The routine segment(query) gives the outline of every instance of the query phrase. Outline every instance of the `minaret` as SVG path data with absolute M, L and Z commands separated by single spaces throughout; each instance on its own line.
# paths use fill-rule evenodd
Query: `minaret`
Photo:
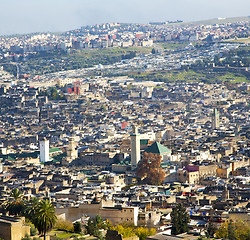
M 140 135 L 136 126 L 133 126 L 133 128 L 131 136 L 131 169 L 134 170 L 136 169 L 137 165 L 140 160 Z
M 235 136 L 238 137 L 241 129 L 240 127 L 241 126 L 237 124 L 235 128 Z
M 215 108 L 213 112 L 212 121 L 212 129 L 218 129 L 219 127 L 219 113 L 217 109 Z
M 45 137 L 44 140 L 40 141 L 40 162 L 48 162 L 49 160 L 49 139 L 48 141 Z
M 69 161 L 70 162 L 77 158 L 78 156 L 77 150 L 75 148 L 75 141 L 74 137 L 70 137 L 69 140 L 69 144 L 67 152 L 67 158 Z
M 229 200 L 229 191 L 227 187 L 228 186 L 225 186 L 223 192 L 222 193 L 222 197 L 225 202 L 228 198 Z

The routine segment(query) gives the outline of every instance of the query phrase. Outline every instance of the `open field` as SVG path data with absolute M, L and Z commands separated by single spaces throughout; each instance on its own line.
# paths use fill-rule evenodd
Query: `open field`
M 240 43 L 249 44 L 250 42 L 250 37 L 246 38 L 231 39 L 225 40 L 225 42 L 236 42 Z
M 244 82 L 248 82 L 250 81 L 247 77 L 242 74 L 237 73 L 223 72 L 211 72 L 204 70 L 200 71 L 188 70 L 187 71 L 183 70 L 179 70 L 175 71 L 171 71 L 151 72 L 140 72 L 132 73 L 128 76 L 136 78 L 137 80 L 156 81 L 168 82 L 183 81 L 201 81 L 206 82 L 221 81 L 225 82 L 226 81 L 233 83 Z
M 165 51 L 163 52 L 168 52 L 170 50 L 177 50 L 185 48 L 189 43 L 190 42 L 182 41 L 168 41 L 170 42 L 166 42 L 156 43 L 157 46 L 162 48 Z
M 88 237 L 88 236 L 87 234 L 87 238 L 80 234 L 69 232 L 57 230 L 54 230 L 50 232 L 50 236 L 56 237 L 58 239 L 73 239 L 75 237 L 84 237 L 84 239 L 89 239 L 87 240 L 93 239 L 97 239 L 92 237 Z

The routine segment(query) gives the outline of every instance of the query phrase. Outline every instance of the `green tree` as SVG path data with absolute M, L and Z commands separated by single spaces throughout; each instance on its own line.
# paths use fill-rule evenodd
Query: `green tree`
M 111 230 L 115 230 L 119 232 L 123 237 L 124 238 L 132 237 L 134 236 L 138 236 L 139 238 L 139 240 L 145 240 L 147 236 L 150 236 L 155 234 L 156 230 L 154 228 L 148 229 L 150 228 L 140 227 L 136 227 L 132 224 L 121 224 L 114 226 L 110 223 L 109 222 L 108 227 Z
M 59 230 L 68 231 L 74 231 L 74 227 L 71 221 L 59 220 L 56 222 L 55 228 Z
M 147 236 L 151 236 L 155 234 L 156 230 L 152 228 L 150 229 L 143 227 L 137 227 L 135 231 L 137 236 L 139 237 L 139 240 L 145 240 Z
M 219 227 L 216 233 L 216 237 L 231 240 L 249 240 L 250 238 L 250 228 L 247 222 L 239 221 L 234 221 L 230 220 L 221 224 L 220 229 Z
M 81 233 L 82 232 L 81 223 L 80 222 L 76 222 L 73 224 L 74 228 L 74 232 L 77 233 Z
M 89 217 L 88 223 L 86 229 L 88 234 L 92 235 L 99 238 L 102 238 L 101 234 L 100 229 L 107 229 L 107 223 L 102 219 L 100 215 L 97 215 L 94 219 L 90 218 Z
M 38 209 L 39 201 L 39 199 L 35 197 L 32 198 L 28 201 L 25 203 L 24 212 L 24 216 L 32 222 L 32 220 L 33 220 Z
M 44 240 L 46 239 L 46 233 L 50 231 L 54 226 L 56 222 L 57 218 L 55 214 L 55 209 L 51 202 L 48 200 L 41 200 L 38 205 L 38 207 L 35 216 L 33 220 L 33 223 L 38 230 L 40 234 L 42 234 L 44 238 Z
M 59 95 L 56 89 L 57 88 L 52 87 L 54 88 L 51 88 L 50 98 L 53 100 L 57 100 L 59 97 Z
M 23 195 L 21 191 L 18 189 L 16 188 L 12 190 L 10 195 L 10 199 L 7 203 L 6 209 L 9 213 L 10 215 L 14 215 L 19 216 L 24 210 L 24 206 Z
M 231 240 L 237 240 L 236 235 L 236 231 L 235 233 L 236 228 L 235 230 L 235 225 L 234 225 L 232 220 L 230 220 L 228 224 L 228 239 Z
M 210 220 L 207 227 L 206 232 L 206 236 L 209 237 L 214 237 L 215 232 L 216 234 L 217 229 L 216 225 L 214 224 L 216 223 L 214 223 Z
M 93 236 L 100 237 L 100 233 L 97 222 L 96 223 L 95 219 L 89 218 L 88 223 L 86 227 L 87 233 Z
M 177 206 L 172 209 L 171 216 L 171 220 L 172 226 L 171 233 L 175 235 L 180 234 L 186 232 L 188 232 L 188 224 L 190 220 L 190 218 L 187 212 L 186 213 L 186 209 L 182 204 L 178 204 Z
M 35 224 L 30 224 L 32 223 L 28 224 L 30 227 L 30 236 L 34 236 L 38 234 L 38 232 L 34 225 Z

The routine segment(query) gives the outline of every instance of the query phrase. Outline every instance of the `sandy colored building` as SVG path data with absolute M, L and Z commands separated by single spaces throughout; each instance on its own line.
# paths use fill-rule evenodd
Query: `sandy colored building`
M 0 238 L 6 240 L 21 240 L 25 235 L 30 233 L 30 226 L 25 225 L 25 218 L 14 217 L 8 216 L 0 216 Z
M 99 215 L 104 219 L 108 219 L 113 223 L 111 224 L 131 223 L 137 226 L 138 222 L 138 218 L 139 208 L 137 207 L 133 207 L 115 206 L 113 201 L 103 201 L 103 199 L 100 203 L 86 204 L 82 204 L 78 206 L 80 207 L 74 207 L 58 208 L 56 209 L 56 213 L 57 215 L 61 215 L 65 214 L 65 219 L 67 220 L 74 221 L 81 218 L 85 215 L 89 216 L 89 217 L 93 218 Z

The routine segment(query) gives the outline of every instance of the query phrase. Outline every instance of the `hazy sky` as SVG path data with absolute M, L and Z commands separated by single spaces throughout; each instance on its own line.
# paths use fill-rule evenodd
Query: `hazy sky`
M 0 0 L 0 35 L 6 34 L 51 31 L 64 31 L 77 28 L 85 25 L 110 22 L 126 22 L 147 23 L 150 21 L 163 21 L 180 19 L 186 21 L 200 20 L 221 17 L 225 17 L 248 16 L 250 8 L 250 0 Z

